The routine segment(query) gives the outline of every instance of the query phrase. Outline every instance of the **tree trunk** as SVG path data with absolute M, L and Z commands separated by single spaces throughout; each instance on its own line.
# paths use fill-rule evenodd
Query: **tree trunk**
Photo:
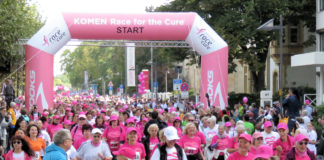
M 253 92 L 259 92 L 265 88 L 265 66 L 259 69 L 261 70 L 259 72 L 253 71 L 251 71 L 253 80 Z

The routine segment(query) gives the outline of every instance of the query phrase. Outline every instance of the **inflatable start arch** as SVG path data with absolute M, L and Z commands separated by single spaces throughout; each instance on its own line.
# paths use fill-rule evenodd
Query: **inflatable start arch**
M 227 105 L 227 92 L 228 88 L 227 84 L 228 68 L 228 45 L 197 13 L 155 13 L 133 14 L 102 14 L 64 13 L 49 21 L 26 43 L 26 59 L 25 100 L 27 109 L 34 104 L 38 105 L 39 110 L 47 109 L 53 107 L 53 62 L 54 54 L 61 48 L 71 39 L 121 40 L 119 39 L 130 40 L 162 40 L 179 41 L 184 40 L 196 51 L 202 56 L 201 67 L 201 85 L 200 94 L 201 100 L 207 107 L 207 101 L 204 94 L 209 93 L 211 104 L 223 108 Z

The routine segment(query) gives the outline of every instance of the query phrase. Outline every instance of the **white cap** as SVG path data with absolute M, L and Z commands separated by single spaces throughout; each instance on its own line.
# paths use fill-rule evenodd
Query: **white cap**
M 102 134 L 102 131 L 100 129 L 96 128 L 92 129 L 92 132 L 90 133 L 95 134 L 97 133 Z
M 14 107 L 16 104 L 15 102 L 10 102 L 10 107 Z
M 167 140 L 171 141 L 169 140 L 175 140 L 179 139 L 176 128 L 172 127 L 174 126 L 170 126 L 164 129 L 164 135 L 166 136 Z

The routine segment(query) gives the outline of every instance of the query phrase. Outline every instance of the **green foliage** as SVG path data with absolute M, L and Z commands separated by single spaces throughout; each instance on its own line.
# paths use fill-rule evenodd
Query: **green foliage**
M 61 75 L 59 75 L 54 77 L 54 87 L 60 85 L 62 85 L 67 87 L 71 87 L 71 85 L 69 81 L 68 76 L 65 74 Z
M 40 20 L 40 17 L 37 11 L 35 6 L 30 6 L 27 4 L 27 0 L 2 0 L 0 3 L 0 63 L 0 79 L 8 73 L 8 71 L 2 69 L 5 68 L 7 69 L 11 67 L 11 70 L 16 68 L 19 65 L 23 63 L 24 58 L 24 54 L 22 49 L 18 45 L 18 39 L 28 39 L 41 27 L 42 23 Z
M 255 91 L 261 91 L 264 87 L 264 78 L 265 64 L 267 56 L 269 43 L 272 40 L 276 39 L 275 32 L 265 31 L 260 31 L 256 30 L 260 25 L 272 18 L 278 18 L 280 14 L 286 16 L 286 23 L 293 23 L 296 19 L 301 21 L 305 20 L 308 24 L 306 25 L 310 27 L 310 31 L 314 29 L 315 21 L 315 3 L 311 0 L 296 1 L 284 0 L 272 0 L 270 1 L 258 0 L 191 0 L 174 0 L 168 4 L 159 7 L 154 11 L 174 11 L 189 12 L 193 11 L 198 13 L 210 26 L 228 42 L 229 46 L 229 73 L 234 72 L 236 66 L 233 62 L 234 59 L 240 59 L 243 63 L 248 64 L 253 78 Z
M 242 105 L 243 101 L 242 102 L 244 96 L 245 98 L 245 95 L 248 99 L 248 104 L 250 104 L 255 103 L 257 107 L 258 105 L 259 107 L 260 99 L 260 94 L 252 94 L 240 93 L 230 92 L 228 95 L 229 99 L 228 97 L 228 103 L 229 107 L 233 108 L 235 104 L 241 103 Z
M 320 117 L 321 119 L 324 114 L 324 104 L 320 105 L 315 107 L 317 111 L 317 116 L 312 118 L 314 119 L 313 121 L 313 123 L 312 121 L 314 127 L 315 127 L 317 134 L 317 135 L 321 135 L 323 128 L 318 122 L 318 120 Z

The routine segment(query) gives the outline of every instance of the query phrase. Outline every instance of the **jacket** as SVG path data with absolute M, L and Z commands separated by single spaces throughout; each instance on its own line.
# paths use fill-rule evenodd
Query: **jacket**
M 43 159 L 44 160 L 67 160 L 67 155 L 65 151 L 65 150 L 58 146 L 53 143 L 52 144 L 48 146 L 45 150 L 45 155 Z
M 13 160 L 13 150 L 10 150 L 6 155 L 5 159 L 8 160 Z M 24 153 L 24 159 L 27 160 L 32 160 L 32 158 L 26 153 Z
M 285 160 L 295 160 L 295 147 L 293 147 L 289 152 L 287 155 Z M 307 147 L 307 154 L 311 160 L 316 160 L 316 158 L 314 154 L 315 153 L 312 153 Z
M 282 103 L 283 107 L 287 109 L 286 117 L 287 116 L 289 116 L 289 118 L 295 118 L 300 116 L 299 111 L 301 109 L 301 105 L 299 101 L 295 95 L 291 96 L 287 97 L 289 98 L 284 99 Z

